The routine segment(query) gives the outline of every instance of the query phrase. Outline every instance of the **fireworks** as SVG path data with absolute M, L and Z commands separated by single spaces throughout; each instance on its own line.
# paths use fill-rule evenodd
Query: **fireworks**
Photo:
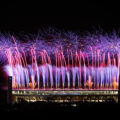
M 13 84 L 12 82 L 13 89 L 118 89 L 120 59 L 119 46 L 119 39 L 115 33 L 111 36 L 98 34 L 82 36 L 77 35 L 71 32 L 67 33 L 58 33 L 52 32 L 48 32 L 46 36 L 42 34 L 36 37 L 33 36 L 28 39 L 33 39 L 35 40 L 23 41 L 17 40 L 16 37 L 10 36 L 8 42 L 4 43 L 4 45 L 0 47 L 2 57 L 8 62 L 5 64 L 4 69 L 8 76 L 13 76 Z M 7 39 L 6 38 L 1 37 L 2 41 Z

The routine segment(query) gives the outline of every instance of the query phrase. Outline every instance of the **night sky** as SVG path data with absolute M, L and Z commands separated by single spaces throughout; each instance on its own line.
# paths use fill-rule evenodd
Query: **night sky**
M 33 2 L 29 1 L 29 2 L 16 1 L 12 2 L 11 1 L 2 3 L 0 7 L 0 31 L 5 32 L 7 31 L 12 32 L 16 32 L 14 33 L 21 32 L 34 33 L 38 31 L 41 27 L 53 27 L 63 29 L 84 31 L 85 30 L 89 31 L 94 28 L 97 29 L 102 28 L 107 31 L 109 31 L 113 29 L 119 29 L 120 25 L 119 3 L 113 3 L 109 1 L 109 3 L 101 2 L 95 1 L 97 2 L 92 2 L 88 1 L 81 2 L 77 3 L 78 2 L 73 2 L 73 3 L 69 1 L 67 2 L 56 1 Z

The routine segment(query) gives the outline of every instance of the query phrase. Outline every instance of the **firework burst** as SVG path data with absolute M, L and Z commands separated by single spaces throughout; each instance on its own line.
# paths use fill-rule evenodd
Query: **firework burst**
M 99 33 L 95 34 L 82 35 L 76 34 L 72 32 L 57 32 L 54 30 L 50 29 L 47 31 L 41 32 L 37 35 L 31 35 L 26 37 L 21 40 L 14 36 L 9 35 L 6 37 L 1 34 L 0 37 L 1 41 L 0 42 L 0 56 L 1 64 L 5 63 L 4 64 L 4 69 L 8 76 L 13 76 L 13 88 L 16 89 L 118 89 L 119 74 L 120 54 L 120 39 L 115 33 L 111 35 L 107 34 L 103 35 Z

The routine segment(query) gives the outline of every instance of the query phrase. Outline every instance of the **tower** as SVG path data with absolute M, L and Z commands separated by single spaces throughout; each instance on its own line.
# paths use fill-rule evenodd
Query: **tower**
M 120 103 L 120 74 L 119 76 L 119 82 L 118 93 L 118 103 Z
M 8 76 L 8 88 L 7 99 L 7 103 L 10 104 L 11 104 L 12 100 L 12 76 Z

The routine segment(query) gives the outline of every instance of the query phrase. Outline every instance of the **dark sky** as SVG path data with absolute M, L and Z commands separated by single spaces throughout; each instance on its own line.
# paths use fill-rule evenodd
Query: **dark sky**
M 120 26 L 120 16 L 119 3 L 113 3 L 109 1 L 109 3 L 101 2 L 95 1 L 97 2 L 90 2 L 90 0 L 76 3 L 76 2 L 66 2 L 56 1 L 58 0 L 54 1 L 35 2 L 28 1 L 28 2 L 17 1 L 11 2 L 12 1 L 4 2 L 0 7 L 0 13 L 1 17 L 0 22 L 0 30 L 3 31 L 10 31 L 17 32 L 21 31 L 32 32 L 36 32 L 39 28 L 51 26 L 59 28 L 66 29 L 88 30 L 92 28 L 93 27 L 97 27 L 95 28 L 101 27 L 107 30 L 114 29 L 112 28 L 118 29 Z

